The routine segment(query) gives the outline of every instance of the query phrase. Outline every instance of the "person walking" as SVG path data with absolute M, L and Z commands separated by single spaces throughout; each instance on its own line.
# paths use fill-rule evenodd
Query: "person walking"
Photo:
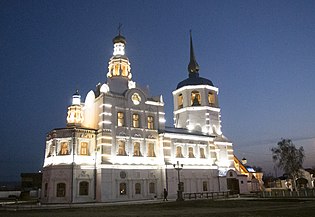
M 167 197 L 168 195 L 168 190 L 167 192 L 166 188 L 164 188 L 164 197 L 163 201 L 168 201 Z

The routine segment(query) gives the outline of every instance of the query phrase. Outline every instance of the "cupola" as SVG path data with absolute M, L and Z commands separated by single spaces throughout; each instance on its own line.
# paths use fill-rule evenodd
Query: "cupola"
M 130 63 L 128 58 L 125 54 L 125 49 L 126 41 L 125 37 L 121 35 L 120 31 L 119 29 L 119 34 L 115 37 L 113 39 L 113 44 L 114 46 L 113 51 L 113 55 L 109 61 L 107 77 L 110 78 L 114 78 L 116 77 L 121 78 L 125 78 L 131 81 L 132 75 L 130 71 L 131 70 Z
M 72 106 L 71 104 L 68 108 L 67 119 L 67 127 L 80 126 L 82 126 L 81 125 L 83 121 L 83 114 L 81 102 L 81 97 L 77 89 L 76 91 L 72 97 Z

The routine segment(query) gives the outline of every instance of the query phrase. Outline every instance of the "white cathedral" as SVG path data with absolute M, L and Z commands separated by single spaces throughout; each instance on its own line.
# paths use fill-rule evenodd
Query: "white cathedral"
M 162 96 L 150 96 L 147 89 L 140 88 L 132 78 L 130 63 L 125 53 L 126 39 L 120 34 L 113 39 L 114 49 L 108 64 L 107 82 L 97 85 L 95 90 L 88 92 L 83 104 L 78 91 L 73 95 L 72 104 L 68 107 L 67 126 L 63 128 L 55 128 L 46 135 L 46 145 L 44 162 L 41 200 L 45 203 L 67 203 L 100 202 L 154 199 L 163 197 L 163 189 L 167 188 L 170 198 L 176 198 L 178 191 L 184 192 L 219 192 L 228 190 L 228 176 L 235 177 L 234 158 L 232 143 L 222 134 L 220 120 L 221 116 L 218 101 L 218 88 L 209 80 L 199 76 L 199 67 L 195 59 L 191 35 L 190 38 L 190 61 L 188 67 L 188 78 L 178 83 L 176 89 L 172 92 L 174 104 L 174 127 L 166 127 L 164 105 Z

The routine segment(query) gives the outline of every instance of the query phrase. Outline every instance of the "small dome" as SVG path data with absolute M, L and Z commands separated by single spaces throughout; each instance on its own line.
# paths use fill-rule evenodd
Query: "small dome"
M 114 45 L 116 43 L 121 43 L 126 44 L 126 40 L 125 37 L 124 37 L 119 34 L 119 35 L 114 38 L 113 37 L 113 41 Z
M 72 105 L 80 105 L 81 103 L 81 97 L 78 90 L 75 90 L 77 91 L 73 94 L 72 99 Z
M 209 80 L 205 78 L 199 77 L 199 74 L 197 73 L 193 73 L 195 74 L 190 73 L 188 78 L 184 80 L 179 83 L 178 84 L 176 89 L 178 89 L 185 86 L 194 85 L 207 85 L 214 86 L 211 80 Z
M 79 95 L 79 90 L 77 89 L 75 93 L 74 92 L 73 96 L 79 96 L 80 94 Z

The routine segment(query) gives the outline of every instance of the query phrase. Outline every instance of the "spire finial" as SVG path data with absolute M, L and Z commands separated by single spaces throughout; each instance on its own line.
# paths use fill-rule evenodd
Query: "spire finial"
M 120 37 L 121 33 L 122 25 L 123 24 L 119 23 L 118 28 L 118 34 Z
M 197 73 L 198 73 L 199 69 L 199 66 L 197 62 L 196 61 L 194 53 L 192 38 L 192 30 L 190 30 L 190 61 L 188 67 L 189 76 L 190 75 Z
M 120 43 L 118 42 L 125 44 L 126 44 L 126 40 L 125 37 L 124 37 L 121 35 L 122 25 L 120 22 L 117 29 L 118 30 L 118 34 L 113 40 L 114 45 L 116 43 Z

